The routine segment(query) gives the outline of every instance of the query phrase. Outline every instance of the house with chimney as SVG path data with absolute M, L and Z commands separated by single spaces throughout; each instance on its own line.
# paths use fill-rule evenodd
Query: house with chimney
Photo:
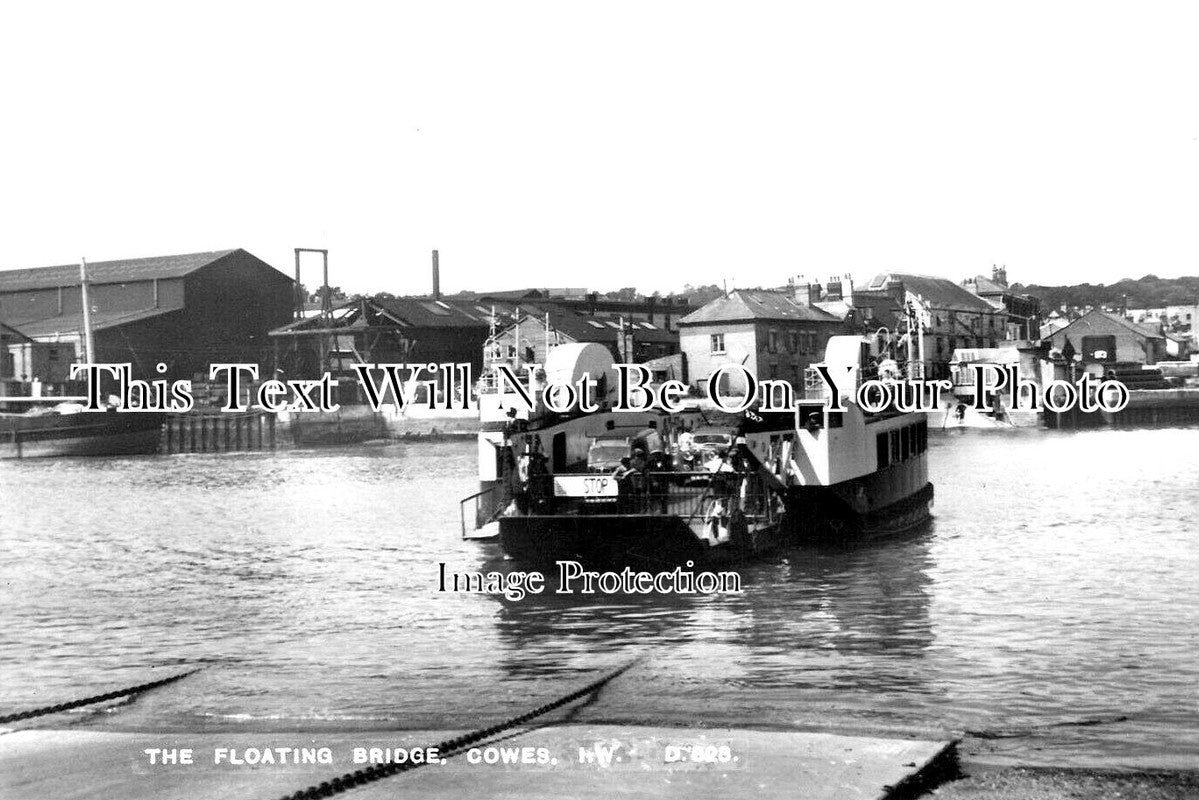
M 1000 340 L 1007 338 L 1007 312 L 1002 306 L 987 301 L 948 279 L 911 273 L 883 273 L 864 285 L 856 285 L 849 274 L 831 278 L 824 284 L 806 281 L 802 276 L 788 284 L 799 304 L 824 311 L 838 318 L 847 332 L 876 336 L 899 347 L 901 357 L 906 353 L 909 327 L 919 321 L 924 335 L 912 343 L 913 355 L 922 362 L 924 376 L 929 379 L 948 378 L 951 355 L 956 349 L 995 347 Z
M 828 338 L 845 330 L 844 319 L 815 305 L 798 302 L 791 293 L 769 290 L 736 289 L 678 320 L 680 348 L 685 360 L 688 384 L 704 390 L 711 375 L 724 364 L 742 365 L 758 379 L 778 379 L 790 382 L 798 394 L 803 392 L 806 368 L 823 358 Z M 739 381 L 726 377 L 721 391 L 734 395 L 746 388 Z
M 1006 316 L 1006 338 L 1010 340 L 1035 340 L 1040 338 L 1040 329 L 1042 322 L 1041 300 L 1028 294 L 1022 294 L 1012 291 L 1008 283 L 1006 267 L 993 266 L 991 278 L 979 274 L 962 282 L 963 287 L 998 308 L 1003 310 Z

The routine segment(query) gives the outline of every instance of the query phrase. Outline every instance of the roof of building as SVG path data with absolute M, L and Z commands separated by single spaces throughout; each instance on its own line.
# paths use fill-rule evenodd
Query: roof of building
M 608 315 L 587 315 L 568 309 L 547 306 L 539 315 L 542 319 L 548 312 L 551 327 L 581 342 L 614 343 L 619 339 L 621 321 L 619 317 Z M 678 342 L 678 331 L 667 330 L 656 323 L 651 323 L 641 320 L 625 320 L 626 330 L 636 342 L 658 342 L 663 343 Z
M 981 296 L 996 294 L 1011 294 L 1011 290 L 1008 287 L 998 283 L 992 279 L 982 275 L 978 275 L 969 279 L 963 283 L 969 284 L 973 284 L 975 288 L 973 292 Z
M 819 308 L 799 304 L 786 294 L 765 290 L 738 289 L 714 300 L 679 320 L 678 326 L 689 326 L 718 323 L 728 323 L 758 320 L 798 321 L 805 322 L 839 322 L 840 318 Z
M 918 295 L 931 306 L 944 309 L 993 312 L 997 310 L 990 303 L 949 279 L 932 276 L 908 273 L 884 273 L 874 277 L 866 287 L 867 291 L 884 291 L 889 283 L 902 282 L 906 291 Z
M 486 314 L 478 309 L 469 301 L 446 299 L 435 300 L 431 298 L 410 297 L 384 299 L 372 298 L 372 302 L 402 323 L 415 327 L 430 328 L 488 328 L 489 324 Z
M 13 327 L 0 322 L 0 338 L 7 342 L 17 342 L 26 343 L 33 340 L 21 331 Z
M 120 283 L 133 281 L 180 277 L 195 271 L 237 251 L 233 249 L 209 252 L 87 263 L 89 283 Z M 79 264 L 64 265 L 0 271 L 0 291 L 15 291 L 53 288 L 61 286 L 77 286 L 81 280 Z
M 1099 309 L 1094 309 L 1065 326 L 1053 331 L 1052 336 L 1069 332 L 1071 328 L 1082 322 L 1090 320 L 1097 315 L 1116 324 L 1128 329 L 1137 334 L 1146 338 L 1163 339 L 1167 338 L 1165 335 L 1144 325 L 1132 322 L 1119 315 L 1103 311 Z
M 56 336 L 78 336 L 84 327 L 82 313 L 52 316 L 51 317 L 22 323 L 21 329 L 27 336 L 37 339 Z M 181 307 L 171 307 L 151 308 L 132 311 L 92 312 L 92 331 L 98 331 L 178 311 Z
M 22 323 L 22 330 L 35 339 L 59 335 L 79 335 L 83 328 L 83 317 L 81 313 L 58 316 Z M 180 306 L 142 309 L 133 311 L 93 312 L 91 322 L 93 331 L 98 331 L 171 313 L 180 310 Z

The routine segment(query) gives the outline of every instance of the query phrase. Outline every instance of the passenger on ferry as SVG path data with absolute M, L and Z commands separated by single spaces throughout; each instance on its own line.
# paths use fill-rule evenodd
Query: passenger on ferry
M 617 482 L 617 507 L 618 513 L 628 513 L 631 495 L 633 488 L 631 484 L 634 471 L 631 465 L 631 459 L 626 456 L 621 458 L 620 462 L 611 475 Z

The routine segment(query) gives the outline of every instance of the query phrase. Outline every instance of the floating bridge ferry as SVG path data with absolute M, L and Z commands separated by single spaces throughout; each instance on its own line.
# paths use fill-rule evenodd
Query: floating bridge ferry
M 837 380 L 841 404 L 830 404 L 832 389 L 811 370 L 802 396 L 790 411 L 748 410 L 739 415 L 713 413 L 697 406 L 680 413 L 614 411 L 616 376 L 608 350 L 597 344 L 566 344 L 550 350 L 543 367 L 534 371 L 533 388 L 593 378 L 588 412 L 556 413 L 545 406 L 539 392 L 533 409 L 491 371 L 480 384 L 479 492 L 462 501 L 463 536 L 498 540 L 507 557 L 530 564 L 551 565 L 560 560 L 575 560 L 599 566 L 669 566 L 731 563 L 800 542 L 839 542 L 900 533 L 928 520 L 934 492 L 927 475 L 928 426 L 925 414 L 893 407 L 868 412 L 857 403 L 857 386 L 874 377 L 875 345 L 871 337 L 837 336 L 830 339 L 823 364 Z M 630 456 L 642 448 L 646 464 L 640 468 L 597 471 L 588 467 L 588 452 L 597 442 L 628 441 Z M 679 470 L 696 427 L 727 426 L 732 444 L 686 460 L 704 469 Z

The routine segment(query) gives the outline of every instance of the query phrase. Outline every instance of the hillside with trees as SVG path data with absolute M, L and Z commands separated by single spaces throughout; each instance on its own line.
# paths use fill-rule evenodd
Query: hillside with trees
M 1161 278 L 1151 274 L 1138 279 L 1125 279 L 1110 285 L 1094 285 L 1086 283 L 1076 285 L 1054 286 L 1013 284 L 1012 289 L 1017 292 L 1029 294 L 1042 299 L 1042 307 L 1048 310 L 1057 308 L 1064 304 L 1068 306 L 1102 305 L 1117 306 L 1125 304 L 1130 308 L 1156 308 L 1173 305 L 1193 305 L 1199 302 L 1199 276 L 1172 278 Z

